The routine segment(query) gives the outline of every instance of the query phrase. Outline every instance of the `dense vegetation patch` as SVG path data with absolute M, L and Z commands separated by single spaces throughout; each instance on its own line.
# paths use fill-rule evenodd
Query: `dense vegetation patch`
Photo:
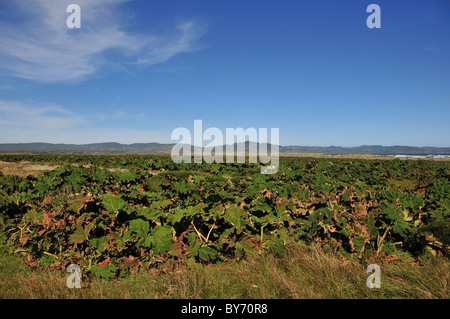
M 30 267 L 64 268 L 73 262 L 83 267 L 84 273 L 107 278 L 124 277 L 143 269 L 155 270 L 179 267 L 197 267 L 202 264 L 219 263 L 261 254 L 265 251 L 281 253 L 286 245 L 301 242 L 329 247 L 349 259 L 363 263 L 375 256 L 391 260 L 412 260 L 427 252 L 448 257 L 449 248 L 450 172 L 449 162 L 398 160 L 369 160 L 294 158 L 282 158 L 279 173 L 271 175 L 259 175 L 259 164 L 174 164 L 169 157 L 129 155 L 1 155 L 0 161 L 28 161 L 63 165 L 37 176 L 20 177 L 0 174 L 0 244 L 3 251 L 22 255 Z

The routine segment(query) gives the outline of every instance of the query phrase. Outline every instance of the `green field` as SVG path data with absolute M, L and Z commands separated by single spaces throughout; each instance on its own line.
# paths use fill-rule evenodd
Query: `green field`
M 262 176 L 259 164 L 175 164 L 166 156 L 134 155 L 12 155 L 0 155 L 0 244 L 1 298 L 369 298 L 448 298 L 448 278 L 450 187 L 450 161 L 382 159 L 281 157 L 279 173 Z M 82 289 L 67 289 L 65 268 L 75 263 L 82 268 Z M 380 289 L 367 289 L 367 264 L 380 264 L 383 284 Z

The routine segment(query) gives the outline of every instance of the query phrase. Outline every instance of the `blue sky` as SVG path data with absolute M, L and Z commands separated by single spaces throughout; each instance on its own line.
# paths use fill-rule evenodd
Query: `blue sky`
M 234 128 L 280 128 L 280 145 L 336 146 L 383 145 L 450 146 L 450 2 L 446 0 L 370 0 L 267 1 L 263 0 L 179 0 L 175 1 L 123 0 L 14 0 L 0 3 L 0 143 L 19 142 L 85 143 L 114 141 L 128 144 L 136 142 L 170 142 L 171 131 L 180 126 L 193 130 L 194 119 L 203 119 L 203 127 Z M 381 29 L 369 29 L 366 25 L 367 5 L 377 3 L 381 9 Z M 68 29 L 66 7 L 71 3 L 79 4 L 81 11 L 81 29 Z

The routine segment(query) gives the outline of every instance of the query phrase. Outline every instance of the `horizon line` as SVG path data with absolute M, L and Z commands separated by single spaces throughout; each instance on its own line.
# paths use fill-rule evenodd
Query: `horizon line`
M 332 147 L 341 148 L 348 148 L 371 147 L 402 147 L 425 148 L 450 148 L 450 146 L 432 146 L 426 145 L 424 146 L 412 145 L 392 144 L 394 145 L 372 144 L 364 144 L 353 146 L 327 145 L 328 146 L 309 145 L 291 144 L 287 145 L 267 143 L 262 143 L 253 141 L 253 143 L 259 144 L 276 145 L 280 147 L 305 147 L 328 148 Z M 83 143 L 79 144 L 75 143 L 67 143 L 59 142 L 61 143 L 43 142 L 1 142 L 0 145 L 11 145 L 34 144 L 64 145 L 85 146 L 99 144 L 115 144 L 127 146 L 142 144 L 174 145 L 179 144 L 174 142 L 172 143 L 150 142 L 144 142 L 124 143 L 109 141 L 107 142 L 99 142 Z M 229 144 L 217 144 L 210 147 L 224 146 L 231 145 Z M 189 143 L 184 143 L 181 145 L 189 145 L 192 147 L 197 147 L 196 145 Z M 233 144 L 247 143 L 251 142 L 247 140 L 248 141 L 242 142 L 234 142 Z M 205 146 L 201 146 L 202 148 L 207 147 Z

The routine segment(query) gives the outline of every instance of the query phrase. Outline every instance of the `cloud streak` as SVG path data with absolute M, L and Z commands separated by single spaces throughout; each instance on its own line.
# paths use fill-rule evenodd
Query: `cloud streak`
M 109 121 L 119 118 L 134 116 L 141 116 L 141 114 L 134 115 L 126 113 L 122 111 L 116 111 L 104 118 L 99 117 L 94 114 L 82 115 L 74 113 L 59 105 L 39 104 L 30 101 L 24 102 L 0 100 L 0 143 L 37 142 L 64 143 L 83 144 L 99 142 L 117 142 L 126 144 L 153 142 L 170 143 L 170 133 L 154 130 L 99 127 L 102 124 L 107 125 Z
M 66 8 L 73 0 L 42 0 L 38 1 L 21 0 L 7 6 L 7 10 L 14 12 L 22 18 L 20 23 L 12 19 L 2 19 L 0 23 L 0 70 L 7 75 L 42 82 L 80 81 L 108 66 L 117 67 L 128 67 L 135 65 L 146 67 L 159 63 L 164 63 L 176 55 L 197 50 L 199 47 L 197 43 L 206 30 L 205 26 L 193 20 L 179 23 L 172 30 L 162 34 L 137 33 L 124 30 L 126 26 L 120 14 L 120 5 L 128 0 L 78 0 L 81 10 L 81 29 L 69 29 L 66 25 L 66 20 L 70 13 L 66 13 Z
M 37 105 L 31 102 L 26 104 L 14 101 L 0 101 L 0 131 L 2 135 L 10 135 L 11 130 L 27 130 L 31 129 L 38 133 L 41 130 L 48 130 L 55 131 L 68 128 L 72 128 L 87 123 L 87 119 L 75 114 L 60 106 L 50 105 Z

